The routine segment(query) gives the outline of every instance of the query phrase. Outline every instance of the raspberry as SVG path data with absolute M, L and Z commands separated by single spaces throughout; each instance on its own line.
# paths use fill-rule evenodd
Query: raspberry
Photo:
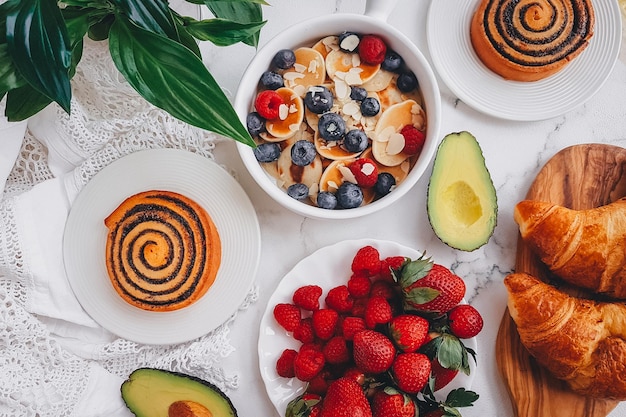
M 355 177 L 358 185 L 364 188 L 369 188 L 373 187 L 376 183 L 378 178 L 378 169 L 375 163 L 371 159 L 367 158 L 360 158 L 355 161 L 349 165 L 349 169 Z
M 300 324 L 301 316 L 301 312 L 299 308 L 295 305 L 286 303 L 278 303 L 274 308 L 273 312 L 275 319 L 285 330 L 293 332 Z
M 309 349 L 303 350 L 301 349 L 295 357 L 294 360 L 294 372 L 296 377 L 302 381 L 310 381 L 323 369 L 325 362 L 324 356 L 322 352 L 314 349 Z
M 316 336 L 323 340 L 327 340 L 331 338 L 334 334 L 337 326 L 338 318 L 338 314 L 335 310 L 329 309 L 320 309 L 313 312 L 312 317 L 312 323 L 314 332 Z
M 313 330 L 312 321 L 311 317 L 308 317 L 301 320 L 299 324 L 293 331 L 293 337 L 304 344 L 308 343 L 312 343 L 315 339 L 315 335 Z
M 357 317 L 364 317 L 365 313 L 365 309 L 368 298 L 363 297 L 365 298 L 356 298 L 354 304 L 354 305 L 350 313 L 350 315 Z
M 368 328 L 373 329 L 376 325 L 388 323 L 392 318 L 392 309 L 387 299 L 381 296 L 375 296 L 370 298 L 366 306 L 365 315 L 365 323 Z
M 351 353 L 347 346 L 346 341 L 343 336 L 334 336 L 325 344 L 323 348 L 323 352 L 326 362 L 330 364 L 339 364 L 348 362 L 351 358 Z
M 380 64 L 384 61 L 387 49 L 387 47 L 383 39 L 375 35 L 364 35 L 361 39 L 358 48 L 358 53 L 362 61 L 369 64 L 374 65 Z
M 319 299 L 323 291 L 321 287 L 316 285 L 306 285 L 296 289 L 294 293 L 292 298 L 295 305 L 305 310 L 312 311 L 319 309 Z
M 369 295 L 372 284 L 370 278 L 364 275 L 360 274 L 353 274 L 351 278 L 348 280 L 347 287 L 350 294 L 355 298 L 361 298 L 366 297 Z
M 268 120 L 273 120 L 279 118 L 279 110 L 280 106 L 284 104 L 282 97 L 276 92 L 272 90 L 265 90 L 258 94 L 255 103 L 255 107 L 258 114 L 262 117 Z
M 353 273 L 363 273 L 367 276 L 371 277 L 377 275 L 380 271 L 381 266 L 380 255 L 377 249 L 371 246 L 365 246 L 358 250 L 352 262 L 351 269 Z
M 330 374 L 331 373 L 324 369 L 313 378 L 313 379 L 308 382 L 305 395 L 311 395 L 315 394 L 319 396 L 325 395 L 328 388 L 329 383 Z M 313 417 L 313 410 L 311 410 L 311 414 L 309 414 L 309 417 Z M 316 398 L 311 398 L 312 401 Z
M 297 351 L 293 349 L 285 349 L 281 354 L 276 363 L 276 370 L 279 376 L 287 378 L 291 378 L 295 376 L 294 365 L 294 360 L 297 354 Z
M 405 143 L 404 147 L 402 151 L 403 152 L 409 155 L 416 155 L 420 153 L 424 145 L 425 140 L 425 136 L 423 132 L 419 130 L 412 125 L 405 125 L 400 132 L 404 137 Z
M 387 257 L 381 261 L 381 266 L 380 279 L 387 280 L 391 282 L 395 282 L 391 270 L 399 270 L 405 262 L 406 258 L 401 256 L 394 256 L 392 257 Z
M 343 285 L 330 289 L 325 299 L 326 305 L 330 308 L 335 310 L 340 313 L 345 313 L 349 312 L 352 308 L 354 301 L 351 296 L 347 286 Z
M 345 317 L 342 323 L 342 333 L 345 340 L 353 340 L 354 335 L 360 331 L 366 329 L 365 322 L 363 318 L 359 317 L 347 316 L 349 317 Z
M 376 280 L 372 285 L 370 293 L 370 297 L 381 296 L 388 300 L 392 300 L 395 298 L 396 294 L 392 283 L 388 281 L 384 280 Z

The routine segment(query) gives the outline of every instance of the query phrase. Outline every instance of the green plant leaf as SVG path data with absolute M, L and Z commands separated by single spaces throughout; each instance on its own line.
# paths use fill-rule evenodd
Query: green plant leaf
M 179 37 L 172 13 L 166 0 L 112 0 L 123 14 L 138 26 L 149 31 L 169 37 L 171 39 L 178 41 Z
M 256 23 L 263 22 L 261 4 L 240 0 L 241 1 L 232 0 L 205 0 L 204 3 L 215 17 L 243 23 Z M 244 43 L 254 47 L 258 46 L 260 32 L 258 32 L 253 35 L 243 40 Z
M 8 46 L 5 44 L 0 44 L 0 94 L 3 96 L 8 91 L 22 86 L 26 84 L 25 80 L 21 77 L 8 52 Z
M 109 36 L 109 47 L 111 55 L 116 66 L 133 88 L 149 102 L 179 119 L 192 125 L 224 135 L 254 147 L 254 142 L 238 117 L 227 97 L 199 58 L 188 49 L 176 42 L 143 29 L 119 17 L 113 24 Z
M 230 2 L 236 3 L 238 2 L 249 3 L 253 3 L 263 5 L 269 5 L 269 3 L 263 0 L 217 0 L 215 1 Z M 207 2 L 204 0 L 185 0 L 189 3 L 203 5 Z
M 185 28 L 193 37 L 202 41 L 209 41 L 218 46 L 228 46 L 240 42 L 242 42 L 258 33 L 266 22 L 244 23 L 240 23 L 225 19 L 216 18 L 214 19 L 207 19 L 200 21 L 189 21 Z
M 35 89 L 30 85 L 27 84 L 20 87 L 8 91 L 6 104 L 5 115 L 9 121 L 13 122 L 25 120 L 41 111 L 53 101 L 51 99 Z
M 64 20 L 55 0 L 20 1 L 16 6 L 9 8 L 6 19 L 7 38 L 8 50 L 19 72 L 32 87 L 58 103 L 66 112 L 70 112 L 71 91 L 69 71 L 71 64 L 71 46 Z

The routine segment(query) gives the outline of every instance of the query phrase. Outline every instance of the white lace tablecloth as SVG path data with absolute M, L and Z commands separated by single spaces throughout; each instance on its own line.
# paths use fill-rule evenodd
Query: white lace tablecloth
M 0 416 L 130 416 L 120 397 L 120 385 L 132 370 L 145 365 L 188 373 L 210 381 L 227 392 L 238 387 L 238 376 L 226 373 L 219 363 L 234 350 L 228 337 L 229 329 L 237 314 L 211 333 L 193 341 L 173 346 L 157 346 L 143 345 L 118 338 L 98 325 L 82 310 L 67 282 L 62 262 L 62 237 L 65 220 L 73 201 L 84 185 L 99 171 L 113 161 L 134 151 L 150 148 L 179 148 L 213 159 L 213 150 L 220 137 L 185 124 L 145 102 L 123 79 L 112 63 L 105 43 L 86 42 L 85 52 L 73 82 L 72 114 L 67 116 L 55 103 L 23 124 L 0 121 L 0 184 L 4 185 L 0 208 Z M 250 290 L 241 310 L 258 298 L 256 287 Z

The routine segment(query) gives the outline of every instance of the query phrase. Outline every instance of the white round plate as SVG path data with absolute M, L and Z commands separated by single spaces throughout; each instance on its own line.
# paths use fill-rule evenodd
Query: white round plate
M 123 338 L 140 343 L 153 344 L 171 344 L 184 342 L 206 334 L 226 321 L 243 302 L 255 278 L 260 256 L 260 230 L 255 211 L 248 197 L 240 186 L 229 174 L 213 161 L 187 151 L 172 149 L 158 149 L 137 152 L 121 158 L 103 169 L 83 189 L 74 202 L 65 227 L 63 246 L 65 268 L 73 291 L 84 309 L 102 327 Z M 219 232 L 222 248 L 222 259 L 215 282 L 201 299 L 187 307 L 172 312 L 151 312 L 130 305 L 119 296 L 110 283 L 105 262 L 105 246 L 108 232 L 103 220 L 126 198 L 139 192 L 148 190 L 166 190 L 180 193 L 197 202 L 209 213 Z
M 612 71 L 619 53 L 621 40 L 621 19 L 619 7 L 615 0 L 592 0 L 596 18 L 594 33 L 587 48 L 561 71 L 545 79 L 534 82 L 508 81 L 488 69 L 474 52 L 469 35 L 471 17 L 480 0 L 433 0 L 428 11 L 427 30 L 427 41 L 434 66 L 442 79 L 452 92 L 468 105 L 483 113 L 508 120 L 526 121 L 543 120 L 561 115 L 584 103 L 600 89 Z
M 403 256 L 415 259 L 422 255 L 418 251 L 391 241 L 367 239 L 343 241 L 320 249 L 303 259 L 289 272 L 285 275 L 270 298 L 261 320 L 258 347 L 260 370 L 268 395 L 279 414 L 283 416 L 289 401 L 303 393 L 306 387 L 305 383 L 295 378 L 288 379 L 279 376 L 276 371 L 276 361 L 284 349 L 289 348 L 297 350 L 301 344 L 274 321 L 273 309 L 276 304 L 284 302 L 292 302 L 292 294 L 299 286 L 314 284 L 319 285 L 324 291 L 320 299 L 323 300 L 330 289 L 346 283 L 351 273 L 351 265 L 353 257 L 360 248 L 370 245 L 378 249 L 382 258 L 390 256 Z M 444 399 L 449 391 L 462 386 L 469 389 L 474 376 L 475 362 L 470 358 L 470 376 L 460 372 L 451 383 L 435 394 Z M 476 338 L 464 340 L 466 346 L 476 351 Z

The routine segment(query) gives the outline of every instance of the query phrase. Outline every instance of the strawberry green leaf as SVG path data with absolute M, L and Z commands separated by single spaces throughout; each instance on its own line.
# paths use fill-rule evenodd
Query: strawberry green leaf
M 409 287 L 413 284 L 418 280 L 425 277 L 431 269 L 433 264 L 430 258 L 423 259 L 425 258 L 420 257 L 418 259 L 405 263 L 401 270 L 400 275 L 399 283 L 401 288 L 405 288 Z
M 464 346 L 457 337 L 449 334 L 442 334 L 441 337 L 442 341 L 437 352 L 437 358 L 442 367 L 454 370 L 461 370 L 468 375 L 470 371 L 467 356 L 467 352 Z
M 453 407 L 443 404 L 441 407 L 444 413 L 443 416 L 448 417 L 462 417 L 460 411 Z
M 405 301 L 410 301 L 411 303 L 419 305 L 424 304 L 433 300 L 439 296 L 441 292 L 435 289 L 427 287 L 417 287 L 411 289 L 407 292 L 405 292 Z
M 480 396 L 475 392 L 461 387 L 451 391 L 448 395 L 445 401 L 445 404 L 450 407 L 464 407 L 473 406 L 473 404 Z

